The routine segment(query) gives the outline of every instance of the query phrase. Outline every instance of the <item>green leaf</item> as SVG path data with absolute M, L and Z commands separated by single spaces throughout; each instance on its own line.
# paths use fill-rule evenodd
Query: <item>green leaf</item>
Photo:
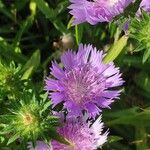
M 18 31 L 16 36 L 14 40 L 14 41 L 13 45 L 16 49 L 17 45 L 18 47 L 22 36 L 24 32 L 28 30 L 28 29 L 32 23 L 33 19 L 32 17 L 28 17 L 27 20 L 25 20 L 21 26 L 20 30 Z
M 13 118 L 13 115 L 6 114 L 4 115 L 0 115 L 0 120 L 6 122 L 4 121 L 8 121 Z
M 130 33 L 130 37 L 134 39 L 135 39 L 136 43 L 137 41 L 137 46 L 139 46 L 135 49 L 140 50 L 145 50 L 144 53 L 143 59 L 142 62 L 145 63 L 148 59 L 150 56 L 150 30 L 149 25 L 150 27 L 150 14 L 146 12 L 142 11 L 141 18 L 139 19 L 135 17 L 136 18 L 132 19 L 129 29 Z
M 34 68 L 32 65 L 31 67 L 29 67 L 23 75 L 21 79 L 24 80 L 29 78 L 33 72 Z
M 127 44 L 128 36 L 125 35 L 123 36 L 116 42 L 114 44 L 109 50 L 107 53 L 107 54 L 104 59 L 103 62 L 106 64 L 110 62 L 115 60 L 122 51 Z
M 45 111 L 51 104 L 51 102 L 49 100 L 48 102 L 44 104 L 43 108 L 40 112 L 41 115 L 44 111 L 45 113 Z
M 2 1 L 3 0 L 0 0 L 0 12 L 13 21 L 15 21 L 15 17 L 11 12 L 9 9 L 7 9 Z
M 19 53 L 17 53 L 14 51 L 14 47 L 13 47 L 9 44 L 8 44 L 4 38 L 0 37 L 0 51 L 1 55 L 5 57 L 6 59 L 10 61 L 15 60 L 15 62 L 24 63 L 26 62 L 27 58 L 23 55 Z
M 63 34 L 68 32 L 67 29 L 63 23 L 57 16 L 58 14 L 57 15 L 58 10 L 56 10 L 56 11 L 48 6 L 48 2 L 47 4 L 44 0 L 34 0 L 37 5 L 39 9 L 46 17 L 47 18 L 52 22 L 56 29 L 63 33 Z
M 128 17 L 129 16 L 134 17 L 138 10 L 142 1 L 143 0 L 136 0 L 135 2 L 130 4 L 125 10 L 124 12 L 124 16 Z
M 58 14 L 65 12 L 68 6 L 69 2 L 68 0 L 62 0 L 64 1 L 59 1 L 61 2 L 57 3 L 57 6 L 55 10 L 55 13 Z
M 56 17 L 54 9 L 53 9 L 48 6 L 48 3 L 43 0 L 34 0 L 37 5 L 39 9 L 46 17 L 47 18 L 51 19 L 50 20 Z
M 109 136 L 108 141 L 110 143 L 118 142 L 119 141 L 123 139 L 122 137 L 118 136 Z
M 136 52 L 142 51 L 144 49 L 143 44 L 139 44 L 133 51 Z
M 5 138 L 1 136 L 0 137 L 0 143 L 3 143 L 5 140 Z
M 58 30 L 63 34 L 67 34 L 68 32 L 67 28 L 65 26 L 62 21 L 58 18 L 57 19 L 57 20 L 52 21 L 53 24 L 57 30 Z
M 15 0 L 14 3 L 17 8 L 17 10 L 19 10 L 23 9 L 29 0 L 21 0 L 21 3 L 20 0 Z
M 35 3 L 31 1 L 29 7 L 30 7 L 31 15 L 27 17 L 28 18 L 24 21 L 23 22 L 20 27 L 19 31 L 18 31 L 13 43 L 13 45 L 15 48 L 19 45 L 21 38 L 24 32 L 25 33 L 27 31 L 32 24 L 33 23 L 36 10 L 36 4 Z
M 135 141 L 131 142 L 136 144 L 136 150 L 146 150 L 149 146 L 147 144 L 147 136 L 145 136 L 149 133 L 146 133 L 146 131 L 145 127 L 140 127 L 142 126 L 138 127 L 135 127 Z
M 79 45 L 81 42 L 83 34 L 83 25 L 76 25 L 75 28 L 75 36 L 77 44 Z
M 72 16 L 67 25 L 67 29 L 69 29 L 73 26 L 72 25 L 74 18 Z
M 60 126 L 59 118 L 55 116 L 48 116 L 46 119 L 46 120 L 50 126 Z
M 145 53 L 144 51 L 143 59 L 143 63 L 145 63 L 148 59 L 150 56 L 150 48 L 148 49 L 146 49 Z
M 109 126 L 120 124 L 125 125 L 141 126 L 148 127 L 146 126 L 150 127 L 150 122 L 149 124 L 150 120 L 150 116 L 149 118 L 150 114 L 150 111 L 135 112 L 135 114 L 131 113 L 127 111 L 127 113 L 123 115 L 121 115 L 117 118 L 107 122 L 105 123 Z
M 117 118 L 121 116 L 125 116 L 126 114 L 126 116 L 130 115 L 134 115 L 138 113 L 137 112 L 139 109 L 139 107 L 135 107 L 133 108 L 126 109 L 119 111 L 118 111 L 111 113 L 113 112 L 109 113 L 104 113 L 104 116 L 109 117 L 112 119 L 113 118 Z
M 20 137 L 18 133 L 14 135 L 8 140 L 7 145 L 11 144 L 13 142 Z
M 141 72 L 141 73 L 135 76 L 134 82 L 135 82 L 137 86 L 146 91 L 150 93 L 150 78 L 149 74 L 145 73 L 146 72 Z
M 38 50 L 36 50 L 28 61 L 24 66 L 22 70 L 21 71 L 21 72 L 25 72 L 24 73 L 21 79 L 23 80 L 24 79 L 28 79 L 31 75 L 33 72 L 34 71 L 37 69 L 40 63 L 40 51 Z

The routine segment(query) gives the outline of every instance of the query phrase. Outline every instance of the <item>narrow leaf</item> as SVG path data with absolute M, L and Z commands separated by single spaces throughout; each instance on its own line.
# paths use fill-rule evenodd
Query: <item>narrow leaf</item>
M 48 6 L 48 2 L 47 4 L 44 0 L 34 0 L 36 3 L 41 12 L 47 17 L 45 18 L 49 18 L 50 20 L 56 17 L 55 14 L 54 10 Z
M 11 144 L 13 142 L 20 137 L 18 136 L 20 135 L 16 134 L 12 136 L 8 141 L 7 145 Z
M 123 36 L 116 42 L 115 43 L 109 50 L 103 61 L 103 62 L 107 64 L 108 63 L 116 59 L 118 56 L 122 51 L 127 44 L 128 36 L 125 35 Z
M 150 49 L 147 49 L 144 53 L 143 59 L 142 62 L 145 63 L 148 59 L 150 56 Z
M 40 63 L 40 52 L 38 49 L 37 52 L 36 50 L 28 61 L 24 66 L 22 70 L 20 71 L 25 73 L 23 75 L 22 78 L 23 79 L 28 79 L 33 72 L 34 71 L 37 69 Z
M 123 139 L 122 137 L 118 136 L 109 136 L 108 141 L 110 143 L 118 142 L 119 141 Z
M 82 39 L 83 31 L 83 26 L 81 25 L 76 25 L 75 28 L 75 36 L 77 44 L 79 45 Z

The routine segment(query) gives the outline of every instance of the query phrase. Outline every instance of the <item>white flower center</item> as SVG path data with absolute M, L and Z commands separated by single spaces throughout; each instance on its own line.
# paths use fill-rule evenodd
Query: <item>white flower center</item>
M 114 6 L 115 4 L 119 2 L 119 0 L 108 0 L 108 2 L 110 6 Z
M 71 88 L 70 93 L 71 91 L 72 97 L 74 97 L 75 98 L 77 103 L 81 103 L 82 102 L 84 97 L 88 94 L 87 91 L 86 87 L 87 89 L 86 85 L 83 84 L 85 83 L 74 83 L 69 87 Z
M 69 99 L 73 101 L 77 104 L 81 104 L 91 100 L 92 97 L 94 100 L 94 97 L 98 96 L 105 87 L 104 77 L 96 72 L 96 71 L 92 69 L 90 65 L 86 65 L 80 68 L 73 69 L 72 71 L 68 72 L 67 77 L 67 81 L 66 79 L 63 83 L 65 88 L 66 94 L 68 98 Z

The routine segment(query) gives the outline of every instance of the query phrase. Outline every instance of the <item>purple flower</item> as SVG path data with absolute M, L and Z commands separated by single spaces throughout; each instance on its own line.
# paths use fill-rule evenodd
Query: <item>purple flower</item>
M 138 18 L 139 17 L 140 18 L 142 13 L 141 10 L 144 10 L 146 12 L 150 12 L 150 0 L 142 0 L 142 1 L 138 10 L 136 14 Z
M 140 7 L 145 11 L 150 12 L 150 0 L 142 0 Z
M 47 90 L 54 106 L 62 102 L 64 103 L 64 107 L 68 110 L 69 115 L 79 116 L 82 114 L 83 110 L 87 112 L 89 116 L 94 118 L 101 111 L 100 108 L 110 108 L 109 105 L 115 100 L 113 99 L 118 99 L 121 91 L 119 90 L 114 90 L 114 87 L 121 86 L 123 83 L 119 69 L 120 68 L 115 68 L 114 64 L 111 61 L 109 64 L 105 64 L 102 62 L 104 57 L 103 51 L 97 51 L 97 49 L 92 47 L 92 45 L 84 45 L 80 44 L 78 52 L 76 53 L 69 50 L 62 55 L 61 61 L 64 66 L 63 70 L 56 62 L 52 63 L 51 73 L 56 79 L 48 78 L 47 77 L 45 89 Z
M 112 21 L 113 17 L 114 17 L 120 14 L 121 13 L 123 13 L 124 9 L 134 0 L 70 0 L 71 4 L 72 3 L 69 7 L 70 10 L 71 8 L 70 14 L 74 16 L 74 20 L 73 24 L 79 24 L 84 22 L 88 22 L 93 25 L 97 24 L 99 22 L 108 22 Z
M 36 143 L 36 147 L 34 149 L 32 142 L 29 142 L 27 148 L 30 150 L 52 150 L 52 148 L 48 145 L 41 141 L 37 141 Z M 49 144 L 51 144 L 50 142 Z
M 101 116 L 92 124 L 92 126 L 90 122 L 87 123 L 85 120 L 81 120 L 81 119 L 75 121 L 73 118 L 68 118 L 63 127 L 59 127 L 58 129 L 58 133 L 60 134 L 70 142 L 70 145 L 66 145 L 54 140 L 51 141 L 52 149 L 55 150 L 94 150 L 99 147 L 100 147 L 107 141 L 107 137 L 108 133 L 106 130 L 106 132 L 102 134 L 103 127 L 103 123 L 101 121 Z M 43 148 L 39 149 L 39 144 L 41 147 L 42 143 L 42 142 L 37 142 L 37 149 L 40 150 L 47 150 L 49 149 L 45 149 L 46 145 L 46 144 L 43 143 Z M 27 147 L 31 150 L 33 146 L 31 144 Z

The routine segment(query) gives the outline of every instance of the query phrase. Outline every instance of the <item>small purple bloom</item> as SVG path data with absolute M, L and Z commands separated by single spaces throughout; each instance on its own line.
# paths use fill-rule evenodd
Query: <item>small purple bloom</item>
M 58 130 L 58 133 L 65 137 L 71 144 L 71 146 L 65 145 L 53 140 L 52 141 L 52 146 L 54 150 L 73 150 L 71 149 L 78 150 L 94 150 L 97 148 L 102 146 L 107 140 L 108 131 L 103 134 L 102 133 L 103 127 L 103 123 L 101 123 L 101 115 L 92 125 L 89 123 L 87 123 L 83 120 L 74 121 L 74 119 L 70 119 L 70 117 L 62 128 L 61 126 Z
M 45 89 L 49 92 L 49 95 L 52 100 L 53 107 L 62 102 L 64 103 L 64 108 L 68 109 L 68 114 L 72 116 L 78 116 L 82 115 L 82 112 L 85 111 L 87 112 L 89 117 L 94 117 L 101 112 L 100 108 L 110 108 L 109 105 L 115 100 L 113 99 L 118 99 L 121 91 L 119 90 L 115 90 L 114 87 L 122 86 L 123 82 L 119 69 L 115 67 L 113 61 L 108 64 L 104 64 L 103 61 L 104 56 L 103 51 L 97 51 L 97 49 L 91 45 L 84 45 L 80 44 L 78 52 L 76 53 L 69 50 L 62 55 L 61 61 L 64 66 L 63 70 L 56 62 L 52 63 L 51 73 L 56 79 L 48 78 L 47 77 Z
M 120 14 L 121 13 L 123 13 L 124 9 L 134 0 L 70 0 L 71 4 L 72 3 L 69 7 L 70 10 L 71 8 L 70 14 L 74 16 L 74 20 L 73 24 L 79 24 L 84 22 L 88 22 L 93 25 L 97 24 L 99 22 L 108 22 L 112 21 L 113 17 L 114 17 Z
M 84 120 L 79 119 L 75 121 L 73 118 L 70 118 L 65 122 L 63 127 L 59 127 L 58 129 L 58 133 L 60 134 L 66 139 L 70 142 L 70 145 L 66 145 L 54 140 L 51 141 L 52 148 L 50 149 L 57 150 L 94 150 L 97 148 L 102 146 L 107 140 L 108 133 L 106 130 L 106 132 L 102 134 L 104 124 L 101 121 L 101 115 L 91 126 L 91 124 L 89 121 L 88 123 Z M 42 142 L 37 142 L 37 149 L 40 150 L 51 150 L 49 149 L 45 149 L 46 145 L 46 144 L 43 143 L 43 147 L 45 148 L 38 149 L 40 148 L 38 147 L 42 145 Z M 31 150 L 33 146 L 31 144 L 27 147 Z

